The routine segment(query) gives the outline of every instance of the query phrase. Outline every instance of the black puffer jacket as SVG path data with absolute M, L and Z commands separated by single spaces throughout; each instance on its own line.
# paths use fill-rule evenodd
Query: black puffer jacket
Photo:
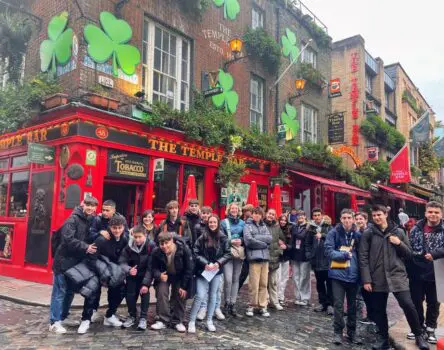
M 89 235 L 88 242 L 94 242 L 100 235 L 100 231 L 107 231 L 109 228 L 109 223 L 110 219 L 108 219 L 102 216 L 102 214 L 98 214 L 100 215 L 95 216 L 91 223 Z M 129 230 L 128 225 L 125 218 L 124 230 L 124 234 L 123 234 L 127 239 L 129 236 Z M 124 217 L 124 216 L 116 212 L 113 216 L 120 216 Z
M 77 264 L 66 271 L 64 274 L 70 281 L 70 286 L 75 292 L 79 292 L 83 297 L 87 298 L 91 297 L 97 293 L 100 287 L 100 282 L 98 276 L 91 270 L 86 262 L 82 262 Z
M 230 245 L 226 236 L 220 230 L 219 235 L 219 240 L 215 245 L 215 253 L 210 255 L 208 245 L 208 240 L 210 233 L 206 229 L 202 234 L 197 240 L 194 246 L 193 251 L 196 266 L 195 267 L 196 275 L 201 275 L 204 270 L 206 265 L 212 263 L 219 263 L 220 268 L 218 274 L 222 274 L 222 266 L 233 257 L 231 255 Z
M 84 259 L 87 255 L 86 251 L 88 247 L 86 241 L 88 237 L 90 224 L 92 217 L 87 217 L 81 207 L 76 207 L 70 216 L 63 225 L 61 233 L 61 242 L 55 254 L 52 268 L 55 274 L 63 273 Z
M 185 236 L 187 236 L 191 235 L 191 243 L 193 247 L 197 239 L 196 225 L 200 222 L 200 215 L 198 214 L 194 214 L 190 212 L 185 212 L 184 218 L 185 220 L 185 225 L 184 227 L 186 232 Z
M 412 252 L 409 241 L 405 234 L 403 229 L 399 228 L 396 224 L 390 223 L 384 232 L 376 225 L 374 225 L 365 230 L 360 241 L 359 256 L 362 284 L 371 283 L 374 292 L 400 292 L 409 290 L 409 283 L 406 270 L 405 261 L 411 258 Z M 389 237 L 395 235 L 402 241 L 399 245 L 395 245 L 389 242 Z
M 307 235 L 305 243 L 305 249 L 306 257 L 311 263 L 313 270 L 318 271 L 328 271 L 329 267 L 329 258 L 325 254 L 325 249 L 324 244 L 328 233 L 332 228 L 331 226 L 322 222 L 319 226 L 313 223 L 307 224 Z M 316 236 L 318 232 L 321 234 L 321 238 L 317 240 Z
M 306 223 L 299 225 L 294 225 L 292 228 L 292 237 L 291 248 L 292 250 L 290 260 L 295 261 L 304 262 L 308 261 L 306 254 L 306 247 L 305 242 L 308 236 L 307 229 L 307 224 Z
M 176 237 L 174 238 L 177 248 L 174 259 L 175 269 L 176 273 L 173 275 L 168 274 L 168 279 L 173 282 L 176 281 L 180 284 L 181 288 L 190 291 L 192 286 L 192 279 L 194 267 L 192 254 L 189 248 L 181 239 Z M 153 278 L 156 284 L 160 279 L 160 274 L 167 271 L 167 257 L 159 247 L 156 247 L 152 253 L 152 259 L 151 261 L 152 267 L 147 270 L 143 283 L 145 285 L 149 285 Z
M 123 250 L 121 256 L 120 254 L 119 263 L 125 272 L 128 274 L 130 269 L 135 266 L 137 266 L 137 276 L 145 276 L 147 270 L 151 264 L 150 259 L 151 261 L 152 252 L 156 247 L 155 243 L 147 238 L 143 245 L 141 247 L 137 247 L 132 237 L 130 237 L 129 243 Z

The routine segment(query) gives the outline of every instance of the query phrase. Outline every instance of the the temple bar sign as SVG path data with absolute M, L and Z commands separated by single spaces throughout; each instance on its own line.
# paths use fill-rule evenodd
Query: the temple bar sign
M 147 157 L 132 153 L 115 151 L 109 151 L 108 156 L 108 168 L 107 175 L 113 177 L 125 178 L 138 179 L 147 179 L 148 173 L 148 157 Z

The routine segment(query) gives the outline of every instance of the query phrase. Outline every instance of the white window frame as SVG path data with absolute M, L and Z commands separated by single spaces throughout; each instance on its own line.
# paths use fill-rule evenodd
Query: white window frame
M 142 58 L 142 82 L 145 93 L 145 99 L 152 104 L 155 91 L 153 81 L 154 73 L 158 72 L 163 75 L 173 79 L 174 83 L 173 100 L 173 108 L 179 110 L 183 109 L 187 111 L 189 107 L 190 91 L 190 72 L 191 66 L 190 62 L 191 54 L 191 44 L 189 40 L 173 31 L 146 17 L 144 21 L 142 44 L 142 49 L 143 53 Z M 175 71 L 175 75 L 173 76 L 163 72 L 158 71 L 154 69 L 155 37 L 156 28 L 158 28 L 163 32 L 167 33 L 170 37 L 174 36 L 176 40 Z M 186 80 L 182 80 L 182 64 L 183 60 L 187 66 Z M 185 41 L 188 45 L 187 58 L 182 57 L 182 48 Z M 181 100 L 182 83 L 186 88 L 184 100 Z M 168 98 L 167 94 L 162 96 Z
M 264 28 L 264 11 L 258 7 L 256 6 L 252 6 L 252 23 L 251 27 L 253 30 L 259 28 Z
M 301 62 L 308 63 L 310 63 L 316 70 L 317 66 L 317 52 L 312 49 L 313 48 L 307 47 L 302 53 Z M 304 45 L 301 46 L 305 46 L 305 43 Z
M 303 143 L 305 142 L 318 143 L 318 112 L 316 109 L 309 105 L 302 103 L 301 106 L 301 142 Z M 306 130 L 305 125 L 305 117 L 306 119 L 305 112 L 307 111 L 311 111 L 310 123 L 309 121 L 311 130 Z
M 373 78 L 370 74 L 366 73 L 365 76 L 365 88 L 367 92 L 372 93 L 372 88 Z
M 250 79 L 250 127 L 257 126 L 262 133 L 264 130 L 264 80 L 258 76 L 252 75 Z M 260 100 L 258 99 L 260 95 Z

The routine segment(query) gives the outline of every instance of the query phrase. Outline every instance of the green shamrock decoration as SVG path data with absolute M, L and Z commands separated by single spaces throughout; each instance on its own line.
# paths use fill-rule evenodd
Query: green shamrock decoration
M 225 105 L 226 111 L 232 114 L 236 112 L 238 101 L 239 100 L 237 92 L 231 90 L 233 86 L 234 81 L 230 73 L 226 73 L 221 69 L 219 69 L 218 78 L 218 82 L 217 86 L 222 87 L 223 91 L 222 93 L 212 96 L 212 101 L 215 106 L 219 108 Z
M 281 38 L 283 55 L 286 57 L 290 56 L 289 57 L 291 61 L 293 61 L 297 59 L 299 54 L 299 49 L 297 45 L 297 41 L 296 36 L 294 32 L 287 28 L 286 29 L 286 35 L 282 36 Z
M 296 108 L 291 105 L 287 102 L 285 106 L 285 111 L 283 111 L 281 115 L 281 119 L 286 129 L 286 140 L 290 140 L 296 137 L 297 134 L 299 130 L 299 122 L 296 118 L 297 114 Z
M 136 67 L 140 62 L 140 52 L 136 47 L 126 44 L 132 37 L 132 30 L 129 24 L 125 20 L 117 19 L 111 12 L 101 12 L 100 17 L 100 22 L 103 30 L 96 26 L 91 24 L 87 25 L 84 30 L 84 36 L 88 44 L 87 50 L 90 57 L 97 63 L 105 63 L 112 57 L 113 76 L 118 76 L 118 68 L 119 66 L 126 75 L 134 75 Z
M 238 0 L 213 0 L 214 4 L 218 7 L 220 7 L 224 4 L 224 18 L 227 19 L 227 17 L 231 20 L 235 20 L 237 16 L 240 11 L 240 6 Z
M 64 65 L 68 63 L 72 54 L 72 47 L 73 31 L 71 28 L 65 29 L 67 25 L 69 15 L 66 10 L 58 15 L 53 17 L 48 24 L 47 30 L 49 39 L 43 41 L 40 46 L 41 71 L 46 72 L 51 66 L 51 72 L 54 76 L 56 73 L 56 68 L 57 64 Z

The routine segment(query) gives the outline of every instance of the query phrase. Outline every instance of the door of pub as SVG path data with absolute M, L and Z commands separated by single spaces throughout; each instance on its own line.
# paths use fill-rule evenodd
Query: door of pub
M 143 200 L 143 196 L 145 185 L 134 182 L 119 181 L 107 180 L 104 185 L 103 192 L 103 201 L 108 200 L 113 200 L 116 204 L 116 211 L 125 217 L 130 228 L 137 224 L 139 221 L 143 210 L 142 206 Z

